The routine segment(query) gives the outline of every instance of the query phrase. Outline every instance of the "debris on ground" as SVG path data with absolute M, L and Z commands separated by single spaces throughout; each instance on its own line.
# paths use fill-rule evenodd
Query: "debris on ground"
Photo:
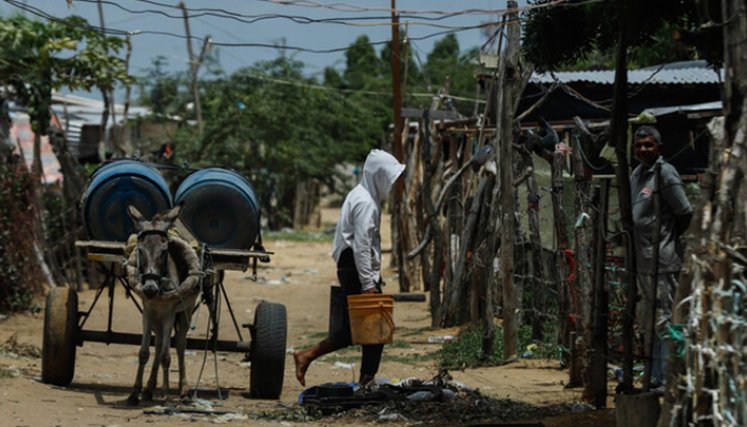
M 214 409 L 215 403 L 209 400 L 197 398 L 193 398 L 187 399 L 183 399 L 173 402 L 167 402 L 161 406 L 155 406 L 142 411 L 147 415 L 174 416 L 184 419 L 186 421 L 195 421 L 198 419 L 207 419 L 211 422 L 217 424 L 224 424 L 235 420 L 244 421 L 248 419 L 248 415 L 241 412 Z
M 41 351 L 38 347 L 31 344 L 21 343 L 18 342 L 17 333 L 15 333 L 9 337 L 4 344 L 0 344 L 0 353 L 4 353 L 12 357 L 24 357 L 37 358 L 41 357 Z
M 410 378 L 391 384 L 375 384 L 364 387 L 350 383 L 330 383 L 312 387 L 301 393 L 299 404 L 317 417 L 344 417 L 361 418 L 368 422 L 385 422 L 398 421 L 410 423 L 443 425 L 473 423 L 482 420 L 499 420 L 512 421 L 524 419 L 537 419 L 571 412 L 571 404 L 561 404 L 540 406 L 509 399 L 497 399 L 484 395 L 478 390 L 457 382 L 444 370 L 431 380 L 424 381 L 416 378 Z

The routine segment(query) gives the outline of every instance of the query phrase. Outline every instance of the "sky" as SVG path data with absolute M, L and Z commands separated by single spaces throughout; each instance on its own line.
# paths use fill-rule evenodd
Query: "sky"
M 390 15 L 391 0 L 184 0 L 190 15 L 189 25 L 193 36 L 200 39 L 210 35 L 216 44 L 224 43 L 282 45 L 321 50 L 347 48 L 358 36 L 366 34 L 372 42 L 384 42 L 391 38 Z M 133 36 L 133 48 L 130 73 L 141 76 L 151 65 L 153 58 L 160 55 L 167 58 L 170 70 L 187 70 L 189 57 L 186 44 L 184 22 L 176 0 L 102 0 L 106 29 L 141 33 Z M 441 35 L 422 40 L 418 38 L 461 27 L 469 27 L 499 20 L 497 13 L 506 7 L 506 0 L 397 0 L 396 5 L 403 15 L 402 21 L 409 21 L 407 28 L 415 54 L 423 61 Z M 32 12 L 21 10 L 24 6 L 54 17 L 81 16 L 97 27 L 100 23 L 97 0 L 71 0 L 72 6 L 68 8 L 68 0 L 0 0 L 0 16 L 23 12 L 28 17 L 36 17 Z M 269 60 L 278 57 L 278 50 L 271 47 L 215 46 L 221 65 L 228 73 L 262 60 Z M 306 75 L 320 76 L 326 66 L 332 66 L 341 71 L 345 68 L 344 52 L 321 53 L 299 52 L 288 50 L 288 54 L 306 64 Z M 478 28 L 456 32 L 462 50 L 481 45 L 487 40 L 484 30 Z M 258 15 L 281 15 L 314 19 L 335 19 L 339 22 L 353 23 L 357 26 L 326 22 L 298 23 L 286 18 L 279 17 L 248 23 L 225 17 L 227 14 L 240 19 L 249 20 Z M 424 13 L 428 11 L 460 12 L 468 9 L 477 11 L 453 15 Z M 202 40 L 193 40 L 195 54 L 199 53 Z M 148 30 L 172 34 L 149 34 Z M 383 47 L 375 45 L 377 52 Z

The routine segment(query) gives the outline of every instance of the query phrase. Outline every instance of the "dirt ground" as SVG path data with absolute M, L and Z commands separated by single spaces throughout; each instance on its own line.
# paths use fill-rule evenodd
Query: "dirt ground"
M 166 409 L 178 403 L 177 396 L 157 396 L 153 402 L 143 402 L 137 407 L 128 407 L 125 402 L 133 382 L 137 364 L 137 346 L 112 344 L 88 343 L 77 349 L 75 376 L 69 387 L 51 386 L 40 382 L 43 312 L 19 314 L 0 320 L 0 345 L 15 335 L 16 345 L 5 345 L 0 354 L 0 426 L 107 426 L 140 425 L 168 426 L 231 423 L 245 425 L 320 426 L 324 425 L 419 424 L 407 414 L 384 421 L 375 417 L 340 414 L 320 418 L 310 417 L 297 403 L 302 387 L 295 379 L 292 349 L 313 344 L 323 337 L 327 328 L 329 287 L 336 282 L 334 263 L 330 256 L 331 244 L 275 240 L 266 242 L 266 249 L 275 253 L 270 264 L 260 265 L 257 282 L 251 280 L 251 272 L 226 272 L 225 287 L 239 324 L 252 321 L 256 305 L 263 299 L 284 304 L 288 311 L 288 336 L 284 388 L 279 401 L 248 399 L 250 368 L 239 353 L 218 353 L 216 357 L 198 350 L 187 350 L 187 378 L 194 387 L 204 365 L 198 395 L 198 407 L 222 411 L 222 416 L 190 413 L 173 414 Z M 580 400 L 580 390 L 563 388 L 568 375 L 555 360 L 522 360 L 506 366 L 449 372 L 454 379 L 491 397 L 542 406 L 566 403 L 568 413 L 540 420 L 547 426 L 614 426 L 614 411 L 571 412 L 571 405 Z M 427 337 L 454 334 L 454 330 L 431 330 L 427 302 L 396 302 L 394 312 L 397 329 L 395 340 L 403 344 L 387 348 L 378 377 L 393 380 L 415 377 L 426 380 L 437 374 L 436 361 L 431 357 L 422 357 L 438 350 L 441 344 L 428 344 Z M 336 381 L 351 381 L 358 368 L 356 351 L 343 351 L 314 362 L 307 373 L 307 386 Z M 131 301 L 118 291 L 113 304 L 113 330 L 140 333 L 140 316 Z M 88 330 L 105 330 L 108 315 L 106 293 L 97 304 L 84 328 Z M 225 305 L 221 321 L 221 340 L 234 340 L 238 337 Z M 201 309 L 193 320 L 192 337 L 204 337 L 207 320 L 206 310 Z M 94 290 L 79 292 L 79 310 L 87 310 L 96 295 Z M 386 270 L 384 276 L 386 293 L 396 293 L 396 272 Z M 171 378 L 172 391 L 177 385 L 176 357 L 172 355 Z M 327 227 L 335 221 L 335 211 L 325 211 L 323 219 Z M 389 246 L 386 226 L 383 235 L 385 248 Z M 222 400 L 216 393 L 218 386 L 224 391 Z M 248 330 L 242 328 L 243 339 L 248 341 Z M 460 424 L 449 420 L 442 425 Z M 496 422 L 487 417 L 482 423 Z

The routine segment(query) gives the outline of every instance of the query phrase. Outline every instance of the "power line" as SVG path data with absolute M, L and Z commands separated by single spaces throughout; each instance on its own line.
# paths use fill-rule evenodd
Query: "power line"
M 370 91 L 364 90 L 339 88 L 308 83 L 303 83 L 296 81 L 284 80 L 265 76 L 242 73 L 238 76 L 247 78 L 265 81 L 272 83 L 293 86 L 302 88 L 332 92 L 337 92 L 349 94 L 356 94 L 378 96 L 384 96 L 391 97 L 393 93 L 385 91 Z M 443 97 L 460 101 L 479 102 L 483 103 L 486 101 L 479 99 L 449 95 Z M 440 95 L 433 93 L 427 93 L 418 92 L 414 93 L 409 93 L 408 96 L 424 98 L 432 98 Z
M 284 19 L 300 24 L 336 24 L 357 27 L 384 26 L 392 26 L 388 16 L 364 16 L 344 18 L 312 18 L 304 16 L 279 14 L 246 15 L 221 9 L 191 8 L 187 18 L 214 17 L 228 19 L 250 24 L 265 20 L 278 19 Z M 183 14 L 179 13 L 171 14 L 164 10 L 152 9 L 132 9 L 115 2 L 107 0 L 102 0 L 101 3 L 113 6 L 132 14 L 154 14 L 173 19 L 183 19 Z M 419 21 L 415 21 L 403 21 L 403 23 L 409 23 L 413 25 L 429 26 L 438 28 L 456 29 L 460 27 Z M 458 15 L 447 15 L 433 18 L 413 15 L 406 18 L 434 21 L 441 20 Z M 178 9 L 178 7 L 150 0 L 134 0 L 163 7 Z M 98 3 L 98 0 L 75 0 L 84 3 Z M 384 20 L 380 22 L 358 23 L 350 21 L 369 21 L 371 20 Z
M 72 23 L 66 20 L 56 17 L 45 12 L 41 9 L 22 3 L 17 0 L 3 0 L 6 2 L 20 9 L 42 18 L 65 25 L 86 29 L 97 32 L 122 37 L 144 35 L 155 35 L 172 37 L 186 40 L 189 39 L 203 40 L 195 36 L 188 36 L 165 31 L 153 30 L 139 30 L 129 31 L 111 28 L 102 29 L 88 24 L 82 24 Z M 211 41 L 212 46 L 231 47 L 252 47 L 278 49 L 309 53 L 325 54 L 343 52 L 349 50 L 351 46 L 323 49 L 316 49 L 287 45 L 280 45 L 268 43 L 230 42 Z M 410 37 L 410 40 L 424 40 L 435 37 L 456 33 L 462 31 L 472 30 L 494 25 L 494 23 L 484 23 L 471 26 L 466 26 L 448 30 L 441 31 L 418 37 Z M 389 44 L 389 40 L 368 42 L 368 45 L 375 46 Z M 140 1 L 149 1 L 147 0 L 137 0 Z
M 499 15 L 505 14 L 512 9 L 472 9 L 450 10 L 416 10 L 381 8 L 371 8 L 345 3 L 331 3 L 327 4 L 309 0 L 254 0 L 257 1 L 287 6 L 294 6 L 314 8 L 321 8 L 333 10 L 340 12 L 384 12 L 389 14 L 393 13 L 422 15 L 426 14 L 435 15 L 486 15 L 490 14 Z M 567 3 L 567 0 L 558 0 L 551 3 L 539 5 L 531 5 L 517 9 L 521 11 L 552 6 Z

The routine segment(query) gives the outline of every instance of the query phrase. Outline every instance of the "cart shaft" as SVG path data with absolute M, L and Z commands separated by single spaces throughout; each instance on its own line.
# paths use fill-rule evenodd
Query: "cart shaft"
M 109 344 L 122 344 L 141 345 L 142 334 L 99 331 L 91 331 L 81 330 L 79 334 L 80 342 L 78 343 L 82 346 L 83 342 L 99 342 Z M 228 341 L 218 340 L 214 341 L 205 339 L 187 338 L 187 349 L 196 350 L 204 350 L 206 349 L 225 352 L 230 352 L 245 353 L 250 352 L 251 342 L 239 341 Z M 175 341 L 173 337 L 171 339 L 171 346 L 175 347 Z M 151 336 L 151 345 L 153 345 L 154 338 Z

